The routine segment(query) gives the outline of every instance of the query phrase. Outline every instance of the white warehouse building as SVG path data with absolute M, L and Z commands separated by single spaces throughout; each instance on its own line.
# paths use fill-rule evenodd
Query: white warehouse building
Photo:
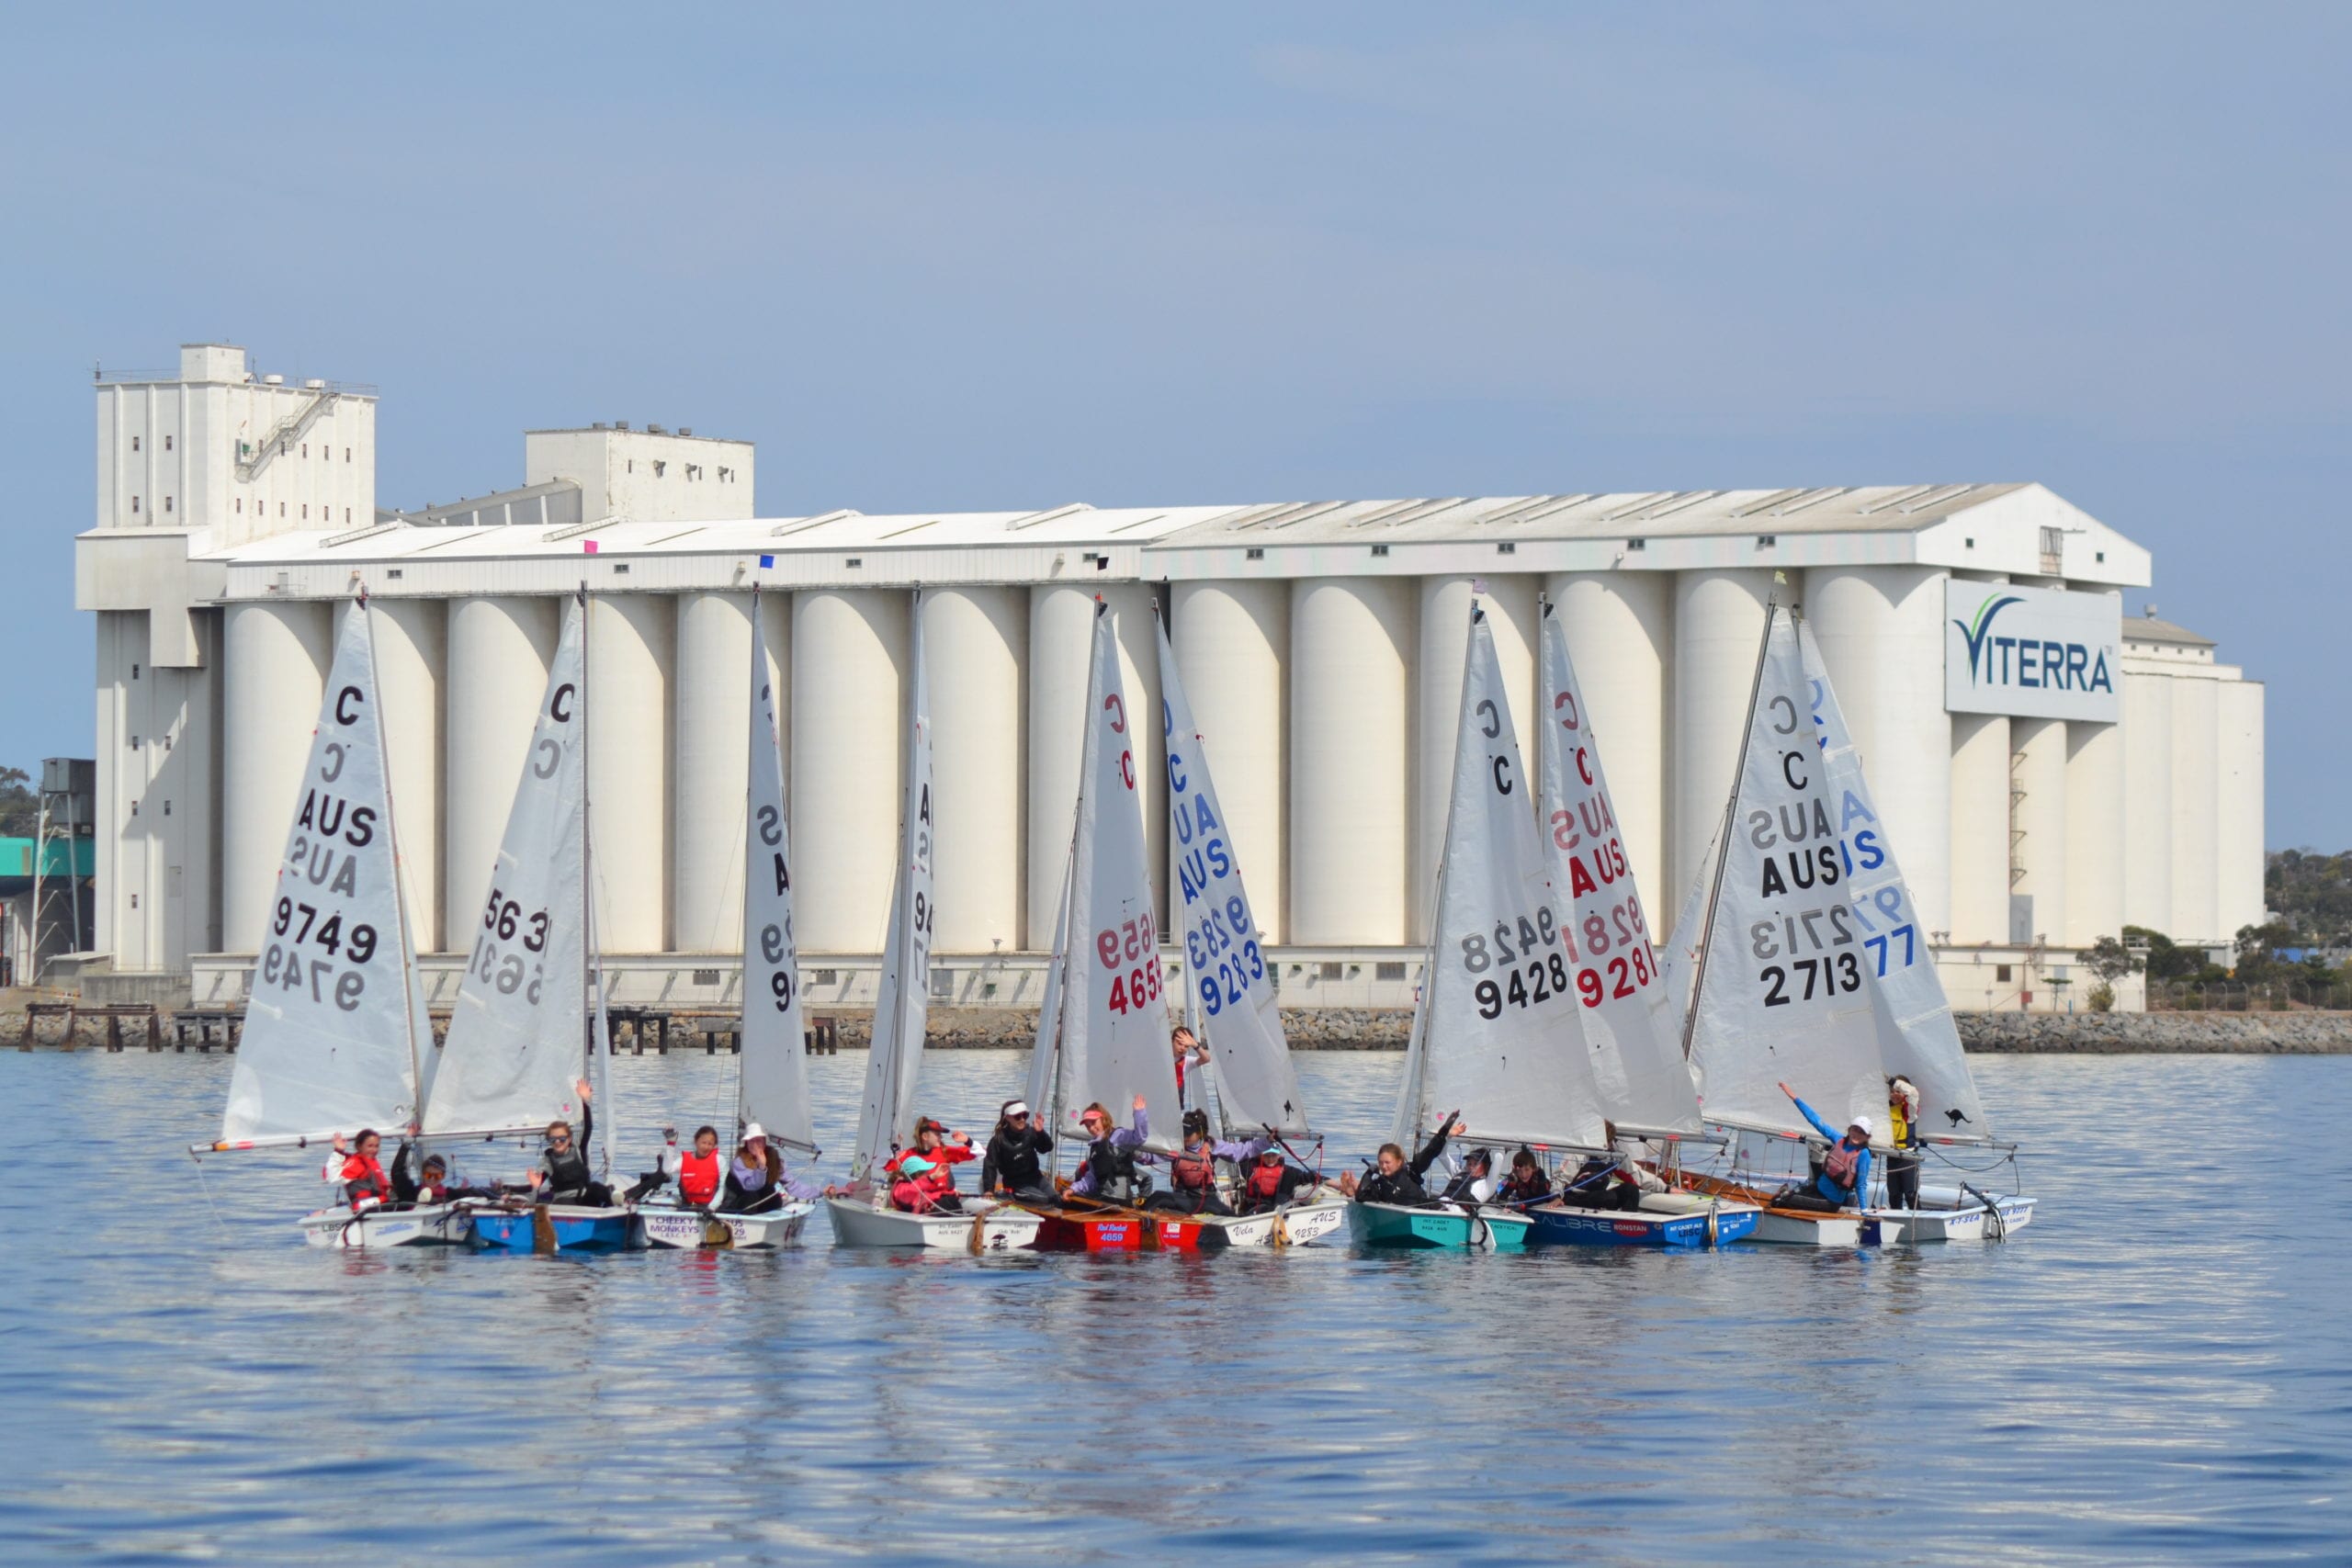
M 1090 605 L 1101 594 L 1116 612 L 1130 691 L 1157 694 L 1152 606 L 1163 610 L 1289 1002 L 1374 1005 L 1408 1001 L 1437 858 L 1470 597 L 1490 606 L 1523 744 L 1532 736 L 1538 602 L 1548 595 L 1567 629 L 1645 905 L 1663 927 L 1700 868 L 1724 809 L 1768 599 L 1801 604 L 1827 660 L 1956 1006 L 2064 1006 L 2072 952 L 2134 923 L 2214 949 L 2262 916 L 2263 691 L 2181 626 L 2123 613 L 2121 592 L 2150 581 L 2149 553 L 2040 485 L 1963 483 L 888 515 L 759 516 L 751 445 L 650 427 L 528 432 L 521 488 L 410 513 L 377 509 L 371 390 L 253 375 L 241 348 L 193 345 L 176 372 L 100 379 L 96 526 L 77 541 L 77 604 L 96 614 L 97 942 L 118 974 L 188 977 L 199 999 L 235 994 L 260 931 L 325 675 L 333 607 L 364 585 L 374 603 L 395 807 L 415 929 L 429 952 L 462 948 L 482 899 L 567 592 L 587 583 L 599 925 L 628 999 L 725 1002 L 738 939 L 752 616 L 762 616 L 785 707 L 799 944 L 820 997 L 854 1004 L 868 987 L 889 898 L 910 618 L 920 588 L 939 782 L 935 993 L 977 1003 L 1032 1000 L 1071 828 Z M 1145 766 L 1156 843 L 1161 773 Z M 455 961 L 427 965 L 446 998 Z

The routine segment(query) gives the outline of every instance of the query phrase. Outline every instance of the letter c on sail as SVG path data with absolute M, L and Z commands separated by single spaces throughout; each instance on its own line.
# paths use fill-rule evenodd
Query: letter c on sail
M 1768 708 L 1777 714 L 1785 716 L 1785 722 L 1775 721 L 1771 727 L 1773 733 L 1782 735 L 1793 734 L 1797 728 L 1797 709 L 1787 695 L 1774 695 L 1767 705 Z
M 1475 710 L 1484 720 L 1480 728 L 1480 733 L 1488 739 L 1498 739 L 1500 731 L 1498 714 L 1495 705 L 1491 699 L 1482 699 L 1476 705 Z
M 1126 724 L 1123 700 L 1117 693 L 1106 694 L 1103 705 L 1105 710 L 1114 715 L 1111 727 L 1114 733 L 1125 733 Z
M 322 749 L 327 761 L 326 765 L 320 770 L 321 782 L 332 784 L 339 779 L 346 755 L 344 746 L 338 742 L 329 742 Z
M 1513 793 L 1515 785 L 1510 774 L 1510 765 L 1509 757 L 1498 755 L 1492 759 L 1492 773 L 1498 794 L 1508 795 Z
M 1809 787 L 1809 777 L 1802 775 L 1797 765 L 1803 761 L 1804 753 L 1796 751 L 1783 753 L 1782 771 L 1784 779 L 1792 789 L 1802 791 Z
M 569 682 L 558 686 L 550 698 L 548 714 L 558 722 L 568 723 L 571 716 L 571 702 L 576 694 L 576 688 Z
M 538 741 L 536 748 L 540 756 L 531 770 L 534 776 L 542 779 L 552 778 L 560 761 L 561 749 L 551 737 Z
M 363 694 L 356 686 L 345 686 L 337 694 L 334 711 L 337 724 L 347 727 L 358 721 L 357 706 L 365 701 Z
M 1572 731 L 1580 728 L 1575 695 L 1572 692 L 1563 690 L 1555 695 L 1555 711 L 1566 710 L 1561 720 L 1562 727 Z

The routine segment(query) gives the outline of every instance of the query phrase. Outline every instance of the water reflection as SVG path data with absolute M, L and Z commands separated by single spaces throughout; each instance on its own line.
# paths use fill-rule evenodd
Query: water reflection
M 1994 1058 L 1980 1064 L 1989 1101 L 2044 1154 L 2028 1167 L 2046 1210 L 2013 1244 L 1853 1253 L 1363 1255 L 1328 1245 L 1281 1255 L 961 1256 L 833 1251 L 817 1221 L 808 1247 L 782 1255 L 669 1252 L 594 1258 L 307 1252 L 285 1223 L 318 1194 L 312 1160 L 210 1160 L 199 1177 L 155 1156 L 218 1118 L 225 1059 L 130 1055 L 8 1056 L 6 1092 L 33 1143 L 0 1183 L 0 1220 L 16 1264 L 0 1280 L 0 1533 L 11 1553 L 313 1561 L 362 1550 L 386 1561 L 759 1562 L 816 1558 L 1010 1560 L 1182 1553 L 1477 1561 L 1815 1558 L 1826 1552 L 1973 1562 L 2340 1555 L 2352 1372 L 2339 1302 L 2345 1221 L 2256 1165 L 2233 1128 L 2329 1124 L 2352 1106 L 2352 1063 L 2302 1059 Z M 645 1165 L 661 1124 L 732 1097 L 732 1062 L 700 1055 L 621 1060 L 614 1076 L 622 1167 Z M 1348 1156 L 1383 1135 L 1398 1058 L 1339 1054 L 1306 1060 L 1304 1088 Z M 933 1056 L 923 1099 L 960 1124 L 980 1125 L 1022 1074 L 1010 1055 Z M 820 1122 L 845 1149 L 863 1061 L 812 1061 Z M 62 1202 L 53 1176 L 86 1168 L 111 1192 L 141 1170 L 158 1201 Z M 2312 1139 L 2301 1175 L 2322 1193 L 2352 1173 L 2352 1151 Z

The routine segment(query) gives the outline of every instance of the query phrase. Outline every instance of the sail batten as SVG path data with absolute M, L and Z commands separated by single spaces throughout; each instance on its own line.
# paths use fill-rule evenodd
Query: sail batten
M 1707 1121 L 1771 1132 L 1804 1124 L 1778 1086 L 1784 1081 L 1826 1119 L 1840 1123 L 1864 1114 L 1883 1121 L 1886 1104 L 1874 991 L 1862 963 L 1869 953 L 1849 906 L 1837 829 L 1836 799 L 1824 761 L 1793 622 L 1778 605 L 1768 607 L 1767 629 L 1723 844 L 1689 1022 L 1691 1063 Z
M 756 1122 L 775 1139 L 803 1153 L 814 1153 L 815 1140 L 807 1084 L 802 1003 L 793 923 L 792 862 L 776 716 L 777 696 L 768 663 L 763 623 L 755 607 L 752 616 L 751 731 L 748 760 L 742 976 L 743 1024 L 739 1055 L 738 1115 L 741 1123 Z
M 1537 836 L 1532 788 L 1521 762 L 1491 633 L 1482 610 L 1473 607 L 1433 939 L 1396 1124 L 1417 1136 L 1456 1110 L 1476 1140 L 1494 1137 L 1589 1148 L 1604 1141 L 1599 1090 L 1577 1015 L 1576 968 L 1581 953 L 1566 927 Z
M 1268 955 L 1211 773 L 1206 745 L 1191 711 L 1165 626 L 1158 637 L 1168 792 L 1171 909 L 1178 909 L 1188 1007 L 1195 1010 L 1215 1077 L 1217 1098 L 1229 1131 L 1247 1136 L 1269 1131 L 1288 1138 L 1311 1135 L 1295 1072 L 1280 1021 L 1273 963 Z
M 1580 1018 L 1603 1110 L 1615 1122 L 1659 1130 L 1696 1132 L 1700 1111 L 1680 1050 L 1679 1016 L 1618 827 L 1589 708 L 1570 659 L 1565 627 L 1548 602 L 1544 609 L 1541 635 L 1544 837 L 1555 895 L 1564 908 L 1568 940 L 1580 953 L 1576 976 Z
M 418 1116 L 420 1070 L 429 1073 L 433 1052 L 420 977 L 413 964 L 394 845 L 369 612 L 363 601 L 345 610 L 297 807 L 252 980 L 245 1023 L 222 1123 L 222 1145 L 275 1147 L 370 1127 L 395 1132 Z

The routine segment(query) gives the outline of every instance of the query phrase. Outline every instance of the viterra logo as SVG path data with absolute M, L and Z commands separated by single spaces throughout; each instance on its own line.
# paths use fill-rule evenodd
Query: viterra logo
M 2112 694 L 2114 689 L 2106 651 L 2076 641 L 1991 635 L 1994 620 L 2004 608 L 2027 602 L 2017 595 L 1989 594 L 1970 621 L 1953 620 L 1966 642 L 1972 683 Z
M 1972 681 L 1981 679 L 1982 659 L 1991 624 L 2001 609 L 2024 601 L 2015 596 L 2002 596 L 1996 594 L 1988 596 L 1973 616 L 1973 625 L 1956 620 L 1952 624 L 1961 630 L 1967 645 Z

